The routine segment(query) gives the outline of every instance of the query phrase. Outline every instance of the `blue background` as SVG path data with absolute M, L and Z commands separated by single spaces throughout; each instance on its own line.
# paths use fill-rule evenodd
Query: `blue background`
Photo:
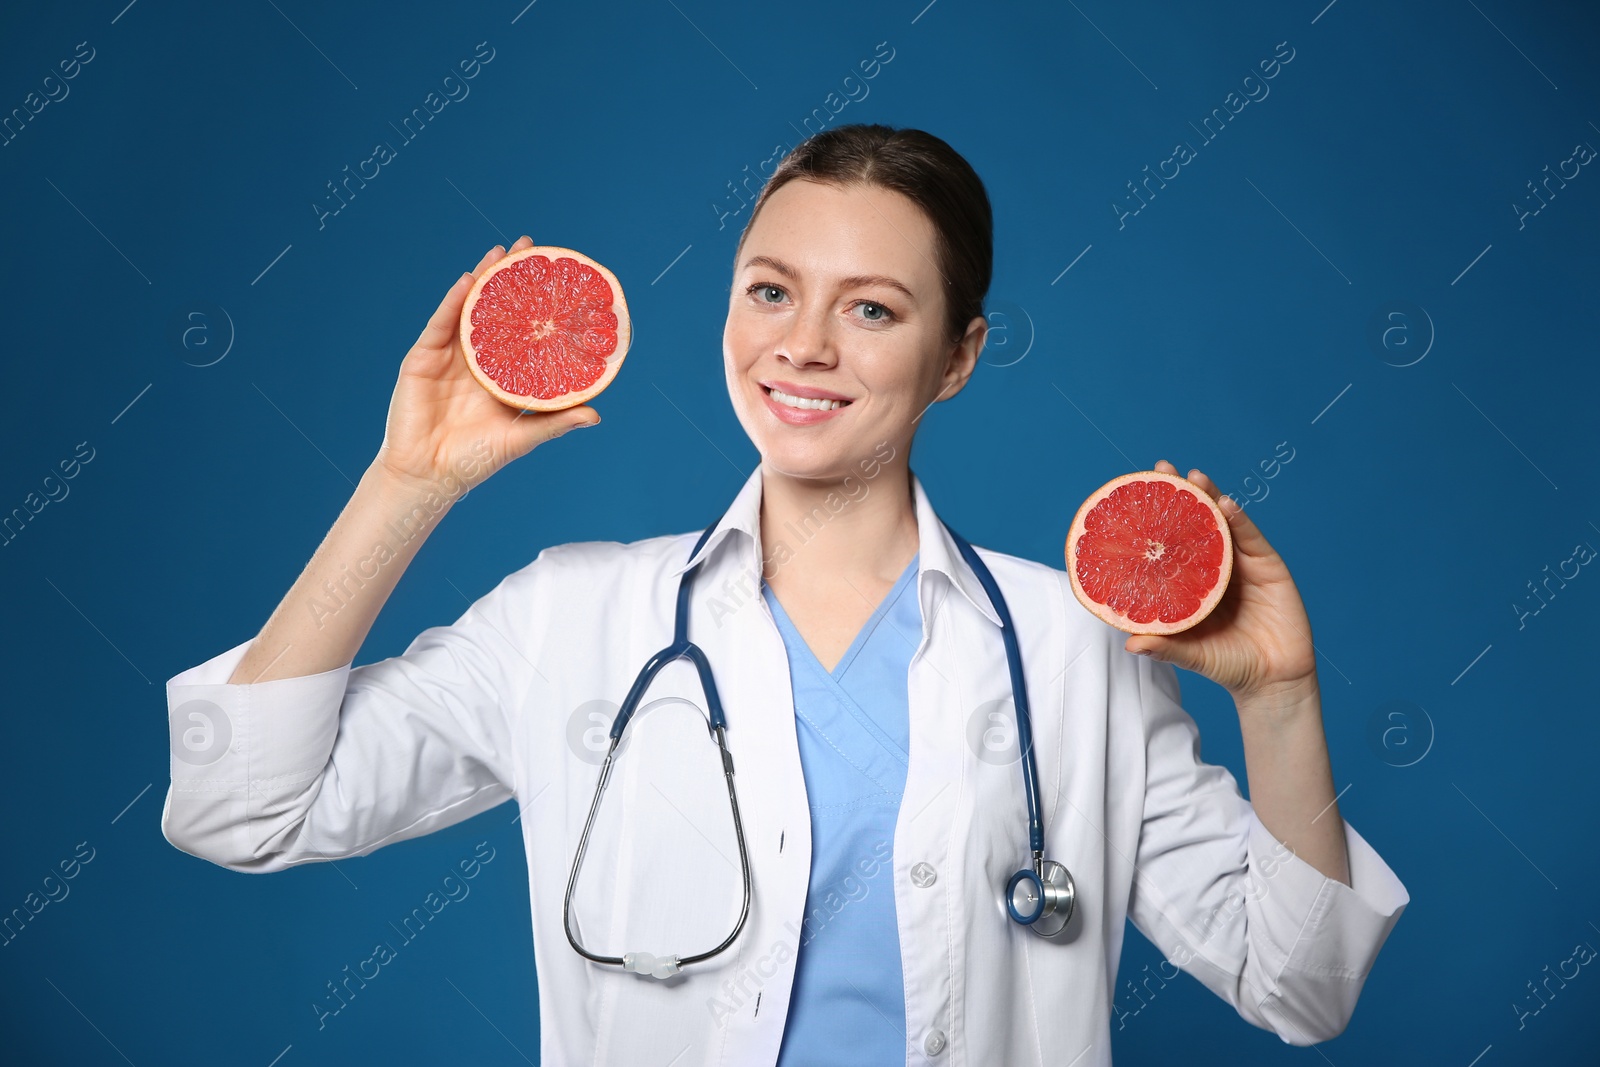
M 637 333 L 624 372 L 596 403 L 604 427 L 540 450 L 470 493 L 422 550 L 356 660 L 393 656 L 554 542 L 636 538 L 700 528 L 723 509 L 757 460 L 726 399 L 720 345 L 733 247 L 746 215 L 727 185 L 758 168 L 882 41 L 894 57 L 829 124 L 871 120 L 932 130 L 969 158 L 997 211 L 991 346 L 965 393 L 926 417 L 912 462 L 948 521 L 975 543 L 1062 566 L 1062 538 L 1079 501 L 1108 478 L 1166 458 L 1234 492 L 1289 563 L 1312 617 L 1340 810 L 1396 869 L 1412 896 L 1344 1035 L 1314 1051 L 1288 1047 L 1182 975 L 1112 1030 L 1120 1063 L 1593 1063 L 1600 978 L 1587 968 L 1534 1016 L 1526 985 L 1600 935 L 1594 654 L 1600 576 L 1586 566 L 1535 614 L 1528 585 L 1600 538 L 1595 485 L 1597 173 L 1587 165 L 1534 216 L 1527 184 L 1600 137 L 1594 12 L 1581 4 L 1441 3 L 1020 4 L 953 0 L 777 6 L 702 0 L 616 4 L 169 4 L 113 2 L 9 9 L 0 18 L 0 111 L 10 114 L 85 40 L 95 57 L 0 150 L 8 324 L 0 510 L 9 514 L 85 441 L 93 460 L 0 551 L 0 589 L 9 608 L 0 912 L 17 907 L 83 841 L 95 858 L 0 954 L 0 1006 L 10 1062 L 314 1064 L 536 1060 L 539 1035 L 525 865 L 513 805 L 363 859 L 247 878 L 177 852 L 158 828 L 169 760 L 163 680 L 255 634 L 334 519 L 379 443 L 397 364 L 456 275 L 519 234 L 589 252 L 624 282 Z M 461 901 L 320 1032 L 309 1005 L 482 840 L 497 851 Z M 495 57 L 345 208 L 317 223 L 327 184 L 355 166 L 482 41 Z M 1182 675 L 1208 758 L 1245 777 L 1236 716 L 1220 688 Z M 1192 129 L 1285 40 L 1295 55 L 1211 144 Z M 1112 206 L 1182 138 L 1198 153 L 1136 216 Z M 1130 927 L 1123 978 L 1160 958 Z

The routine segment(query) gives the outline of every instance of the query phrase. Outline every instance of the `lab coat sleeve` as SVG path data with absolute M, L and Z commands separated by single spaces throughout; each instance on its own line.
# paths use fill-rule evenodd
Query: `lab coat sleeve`
M 1351 885 L 1327 877 L 1288 850 L 1263 825 L 1226 768 L 1201 762 L 1198 726 L 1181 705 L 1176 669 L 1170 664 L 1137 657 L 1146 751 L 1146 794 L 1128 914 L 1135 926 L 1161 950 L 1171 965 L 1189 972 L 1254 1025 L 1272 1031 L 1289 1044 L 1304 1046 L 1331 1039 L 1345 1030 L 1375 957 L 1410 899 L 1406 889 L 1378 854 L 1347 822 L 1344 827 Z
M 163 834 L 177 848 L 232 870 L 262 874 L 309 862 L 363 855 L 389 843 L 426 834 L 513 798 L 515 714 L 531 681 L 540 635 L 535 613 L 549 613 L 538 559 L 479 599 L 454 624 L 425 628 L 401 655 L 354 668 L 349 664 L 318 674 L 252 683 L 227 684 L 253 638 L 171 678 L 166 684 L 171 746 L 171 782 L 162 816 Z

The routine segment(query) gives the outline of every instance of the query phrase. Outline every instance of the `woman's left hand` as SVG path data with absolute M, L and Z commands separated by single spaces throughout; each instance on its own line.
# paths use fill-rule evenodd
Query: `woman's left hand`
M 1242 509 L 1198 469 L 1191 469 L 1186 479 L 1211 497 L 1229 521 L 1234 553 L 1232 574 L 1226 592 L 1211 613 L 1195 627 L 1173 635 L 1130 635 L 1124 646 L 1128 652 L 1148 651 L 1152 657 L 1198 673 L 1224 687 L 1236 701 L 1315 685 L 1315 656 L 1309 621 L 1300 596 L 1285 563 Z M 1179 475 L 1174 465 L 1162 459 L 1153 468 L 1168 474 Z

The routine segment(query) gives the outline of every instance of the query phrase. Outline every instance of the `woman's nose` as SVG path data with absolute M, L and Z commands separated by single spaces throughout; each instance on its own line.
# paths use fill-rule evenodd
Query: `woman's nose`
M 797 366 L 817 364 L 831 365 L 837 361 L 832 339 L 829 334 L 826 309 L 808 309 L 793 316 L 787 330 L 779 340 L 778 353 Z

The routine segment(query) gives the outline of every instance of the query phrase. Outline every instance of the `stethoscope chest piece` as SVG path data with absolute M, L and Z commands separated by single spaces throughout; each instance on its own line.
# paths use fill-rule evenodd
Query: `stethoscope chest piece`
M 1006 908 L 1013 920 L 1028 927 L 1037 935 L 1048 938 L 1058 936 L 1069 923 L 1075 908 L 1076 898 L 1075 885 L 1066 867 L 1055 861 L 1041 860 L 1037 871 L 1026 867 L 1013 875 L 1006 887 Z

